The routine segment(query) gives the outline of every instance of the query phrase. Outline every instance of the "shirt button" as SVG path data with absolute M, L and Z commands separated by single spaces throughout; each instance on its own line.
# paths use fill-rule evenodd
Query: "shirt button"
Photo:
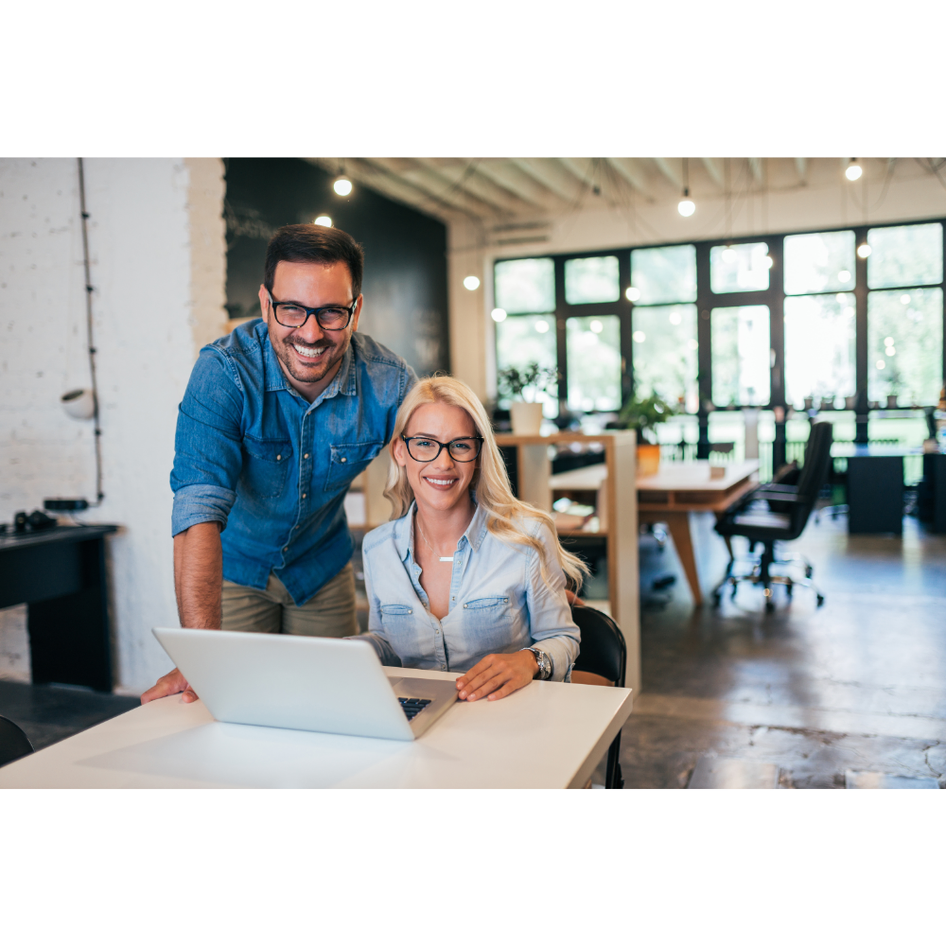
M 294 528 L 296 530 L 300 529 L 299 528 L 299 525 L 295 525 Z
M 287 552 L 288 551 L 288 547 L 284 547 L 283 550 L 283 552 Z
M 347 458 L 343 457 L 341 457 L 340 460 L 341 463 L 343 463 L 347 462 Z
M 305 499 L 307 495 L 308 494 L 304 493 L 302 495 L 302 499 Z
M 309 458 L 309 454 L 307 453 L 305 454 L 304 455 L 304 459 L 308 459 Z
M 281 455 L 277 455 L 276 460 L 278 461 L 282 459 Z

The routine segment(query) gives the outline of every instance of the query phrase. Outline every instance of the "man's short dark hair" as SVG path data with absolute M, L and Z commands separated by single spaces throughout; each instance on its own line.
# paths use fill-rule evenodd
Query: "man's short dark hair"
M 272 292 L 276 267 L 279 261 L 294 262 L 311 262 L 328 265 L 342 261 L 348 266 L 351 276 L 353 300 L 360 296 L 363 273 L 364 253 L 362 247 L 347 233 L 335 228 L 312 224 L 296 224 L 284 226 L 277 230 L 269 243 L 266 254 L 264 276 L 264 286 Z

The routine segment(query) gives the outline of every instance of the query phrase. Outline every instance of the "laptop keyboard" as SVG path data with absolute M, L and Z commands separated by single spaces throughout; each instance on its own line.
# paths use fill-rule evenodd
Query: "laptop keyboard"
M 422 699 L 399 697 L 398 699 L 408 719 L 411 720 L 429 704 L 432 702 L 428 699 Z

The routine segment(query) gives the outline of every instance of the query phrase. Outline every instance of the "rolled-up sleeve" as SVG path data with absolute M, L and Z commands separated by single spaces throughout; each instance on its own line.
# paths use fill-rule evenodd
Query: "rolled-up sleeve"
M 229 513 L 236 499 L 236 486 L 242 466 L 241 430 L 243 399 L 237 380 L 219 353 L 205 349 L 198 358 L 179 409 L 175 441 L 175 457 L 170 482 L 174 495 L 172 511 L 172 536 L 202 522 L 217 521 L 225 529 Z
M 535 537 L 544 545 L 549 574 L 547 582 L 543 580 L 538 552 L 530 550 L 529 579 L 527 598 L 530 621 L 530 635 L 536 648 L 546 653 L 552 661 L 553 672 L 550 679 L 561 682 L 570 679 L 572 667 L 579 653 L 580 631 L 571 616 L 571 611 L 565 593 L 565 575 L 558 563 L 556 551 L 552 543 L 558 541 L 544 524 L 538 522 Z

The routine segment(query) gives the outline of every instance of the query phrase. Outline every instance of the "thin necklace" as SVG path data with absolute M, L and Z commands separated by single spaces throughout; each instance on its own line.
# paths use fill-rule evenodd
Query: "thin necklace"
M 432 554 L 437 555 L 437 553 L 431 545 L 424 533 L 420 528 L 416 513 L 414 521 L 416 527 L 416 531 L 420 534 L 422 539 Z M 455 557 L 451 556 L 438 556 L 440 562 L 447 562 L 452 563 Z

